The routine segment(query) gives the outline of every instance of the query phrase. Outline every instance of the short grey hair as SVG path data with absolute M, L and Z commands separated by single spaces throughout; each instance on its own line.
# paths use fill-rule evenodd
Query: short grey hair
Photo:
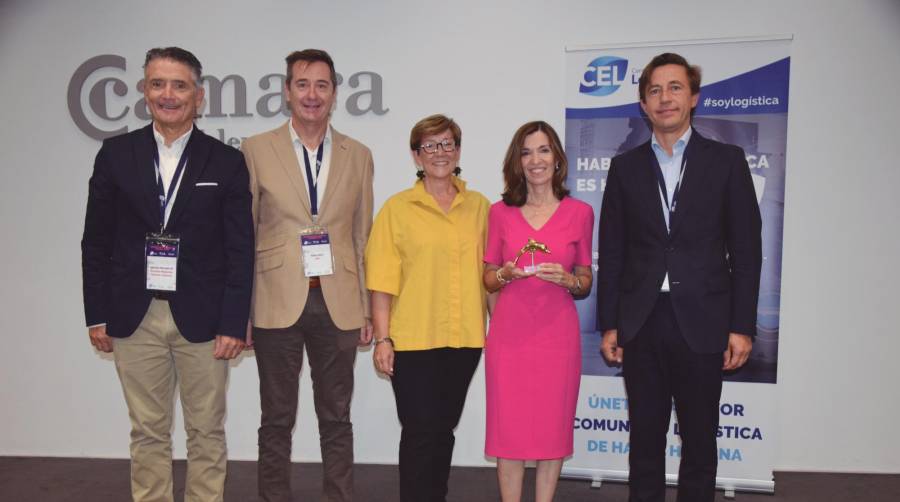
M 194 54 L 186 50 L 179 47 L 171 46 L 173 47 L 153 48 L 147 51 L 143 68 L 146 69 L 150 62 L 156 59 L 170 59 L 184 64 L 188 66 L 192 73 L 197 87 L 201 87 L 202 73 L 202 66 L 200 62 Z

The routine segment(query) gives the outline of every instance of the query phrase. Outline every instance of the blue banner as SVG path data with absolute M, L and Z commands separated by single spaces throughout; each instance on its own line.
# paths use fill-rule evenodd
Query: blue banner
M 720 413 L 719 447 L 720 453 L 718 480 L 720 487 L 768 491 L 774 490 L 771 471 L 774 394 L 777 372 L 785 182 L 787 114 L 790 65 L 789 39 L 773 40 L 691 42 L 683 44 L 636 46 L 569 51 L 567 56 L 566 149 L 569 165 L 568 186 L 576 197 L 592 205 L 599 221 L 603 216 L 601 202 L 611 158 L 649 141 L 651 132 L 638 103 L 638 78 L 645 63 L 661 52 L 677 52 L 702 68 L 704 80 L 692 125 L 702 136 L 744 148 L 763 219 L 763 266 L 757 316 L 757 334 L 751 358 L 743 368 L 725 377 Z M 582 330 L 582 386 L 575 423 L 576 453 L 563 469 L 567 476 L 627 480 L 628 428 L 627 399 L 621 379 L 621 367 L 608 365 L 599 352 L 600 335 L 596 330 L 596 291 L 577 304 Z M 680 451 L 677 419 L 673 414 L 669 434 L 667 478 L 675 483 Z

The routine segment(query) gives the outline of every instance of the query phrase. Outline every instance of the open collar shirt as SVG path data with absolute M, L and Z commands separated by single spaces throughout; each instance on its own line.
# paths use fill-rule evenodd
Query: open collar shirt
M 293 118 L 291 118 L 288 125 L 295 154 L 301 170 L 301 177 L 306 188 L 308 197 L 310 193 L 310 188 L 306 176 L 306 166 L 304 158 L 303 151 L 305 149 L 310 162 L 313 180 L 316 186 L 317 200 L 317 207 L 321 208 L 324 200 L 324 196 L 331 164 L 331 157 L 333 141 L 332 129 L 330 125 L 326 128 L 326 133 L 323 140 L 323 155 L 322 162 L 318 175 L 316 172 L 315 165 L 318 147 L 310 149 L 305 146 L 294 128 Z
M 178 164 L 186 146 L 189 138 L 194 128 L 193 126 L 184 134 L 173 141 L 171 145 L 166 146 L 165 139 L 162 134 L 158 131 L 155 126 L 152 128 L 156 144 L 159 157 L 159 164 L 158 175 L 162 180 L 164 192 L 168 193 L 169 186 L 171 185 Z M 178 180 L 174 180 L 176 184 L 172 197 L 168 202 L 164 212 L 165 219 L 164 224 L 168 222 L 169 216 L 174 205 L 174 201 L 177 196 L 181 180 L 187 167 L 186 163 Z
M 672 149 L 673 154 L 670 156 L 660 144 L 657 139 L 655 132 L 652 136 L 651 143 L 652 149 L 656 157 L 662 172 L 667 192 L 665 198 L 660 190 L 658 190 L 662 206 L 663 215 L 667 228 L 670 228 L 669 214 L 666 199 L 671 203 L 681 174 L 681 165 L 684 153 L 691 136 L 692 131 L 692 127 L 688 127 L 687 131 L 677 140 Z M 668 274 L 667 272 L 660 290 L 666 292 L 670 291 Z M 687 170 L 687 164 L 684 169 Z
M 458 192 L 446 214 L 426 190 L 422 181 L 417 181 L 413 188 L 396 194 L 387 201 L 375 219 L 365 252 L 367 289 L 393 294 L 390 317 L 389 334 L 397 351 L 420 350 L 442 348 L 483 347 L 485 332 L 485 291 L 482 283 L 483 261 L 489 203 L 481 193 L 466 190 L 466 183 L 454 176 L 453 180 Z

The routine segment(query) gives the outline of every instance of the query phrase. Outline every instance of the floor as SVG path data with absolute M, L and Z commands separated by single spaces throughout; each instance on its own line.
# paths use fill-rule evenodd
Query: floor
M 125 460 L 67 458 L 0 457 L 0 502 L 121 502 L 129 500 L 129 462 Z M 775 476 L 776 494 L 754 494 L 738 492 L 735 500 L 739 502 L 893 502 L 900 501 L 900 475 L 809 473 L 777 472 Z M 494 469 L 453 467 L 448 502 L 499 501 Z M 398 499 L 396 466 L 362 464 L 355 468 L 356 500 L 363 502 L 392 502 Z M 627 485 L 608 483 L 599 488 L 592 488 L 587 480 L 560 480 L 555 500 L 559 502 L 598 502 L 627 500 Z M 231 502 L 256 502 L 256 481 L 255 462 L 234 461 L 230 462 L 225 500 Z M 320 464 L 293 464 L 294 499 L 298 501 L 319 500 L 321 469 Z M 175 465 L 175 493 L 183 490 L 185 463 L 179 460 Z M 534 469 L 527 469 L 524 502 L 533 501 Z M 668 489 L 667 501 L 675 501 L 675 489 Z M 716 501 L 726 501 L 723 492 L 717 492 Z

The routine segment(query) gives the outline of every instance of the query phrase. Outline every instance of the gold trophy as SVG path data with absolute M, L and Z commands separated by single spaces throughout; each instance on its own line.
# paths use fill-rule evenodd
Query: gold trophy
M 526 253 L 530 253 L 531 257 L 531 265 L 527 265 L 522 269 L 527 273 L 534 273 L 537 271 L 537 267 L 534 262 L 534 253 L 538 251 L 549 254 L 552 254 L 546 244 L 539 242 L 532 238 L 529 238 L 527 244 L 520 249 L 513 264 L 517 264 L 519 258 Z

